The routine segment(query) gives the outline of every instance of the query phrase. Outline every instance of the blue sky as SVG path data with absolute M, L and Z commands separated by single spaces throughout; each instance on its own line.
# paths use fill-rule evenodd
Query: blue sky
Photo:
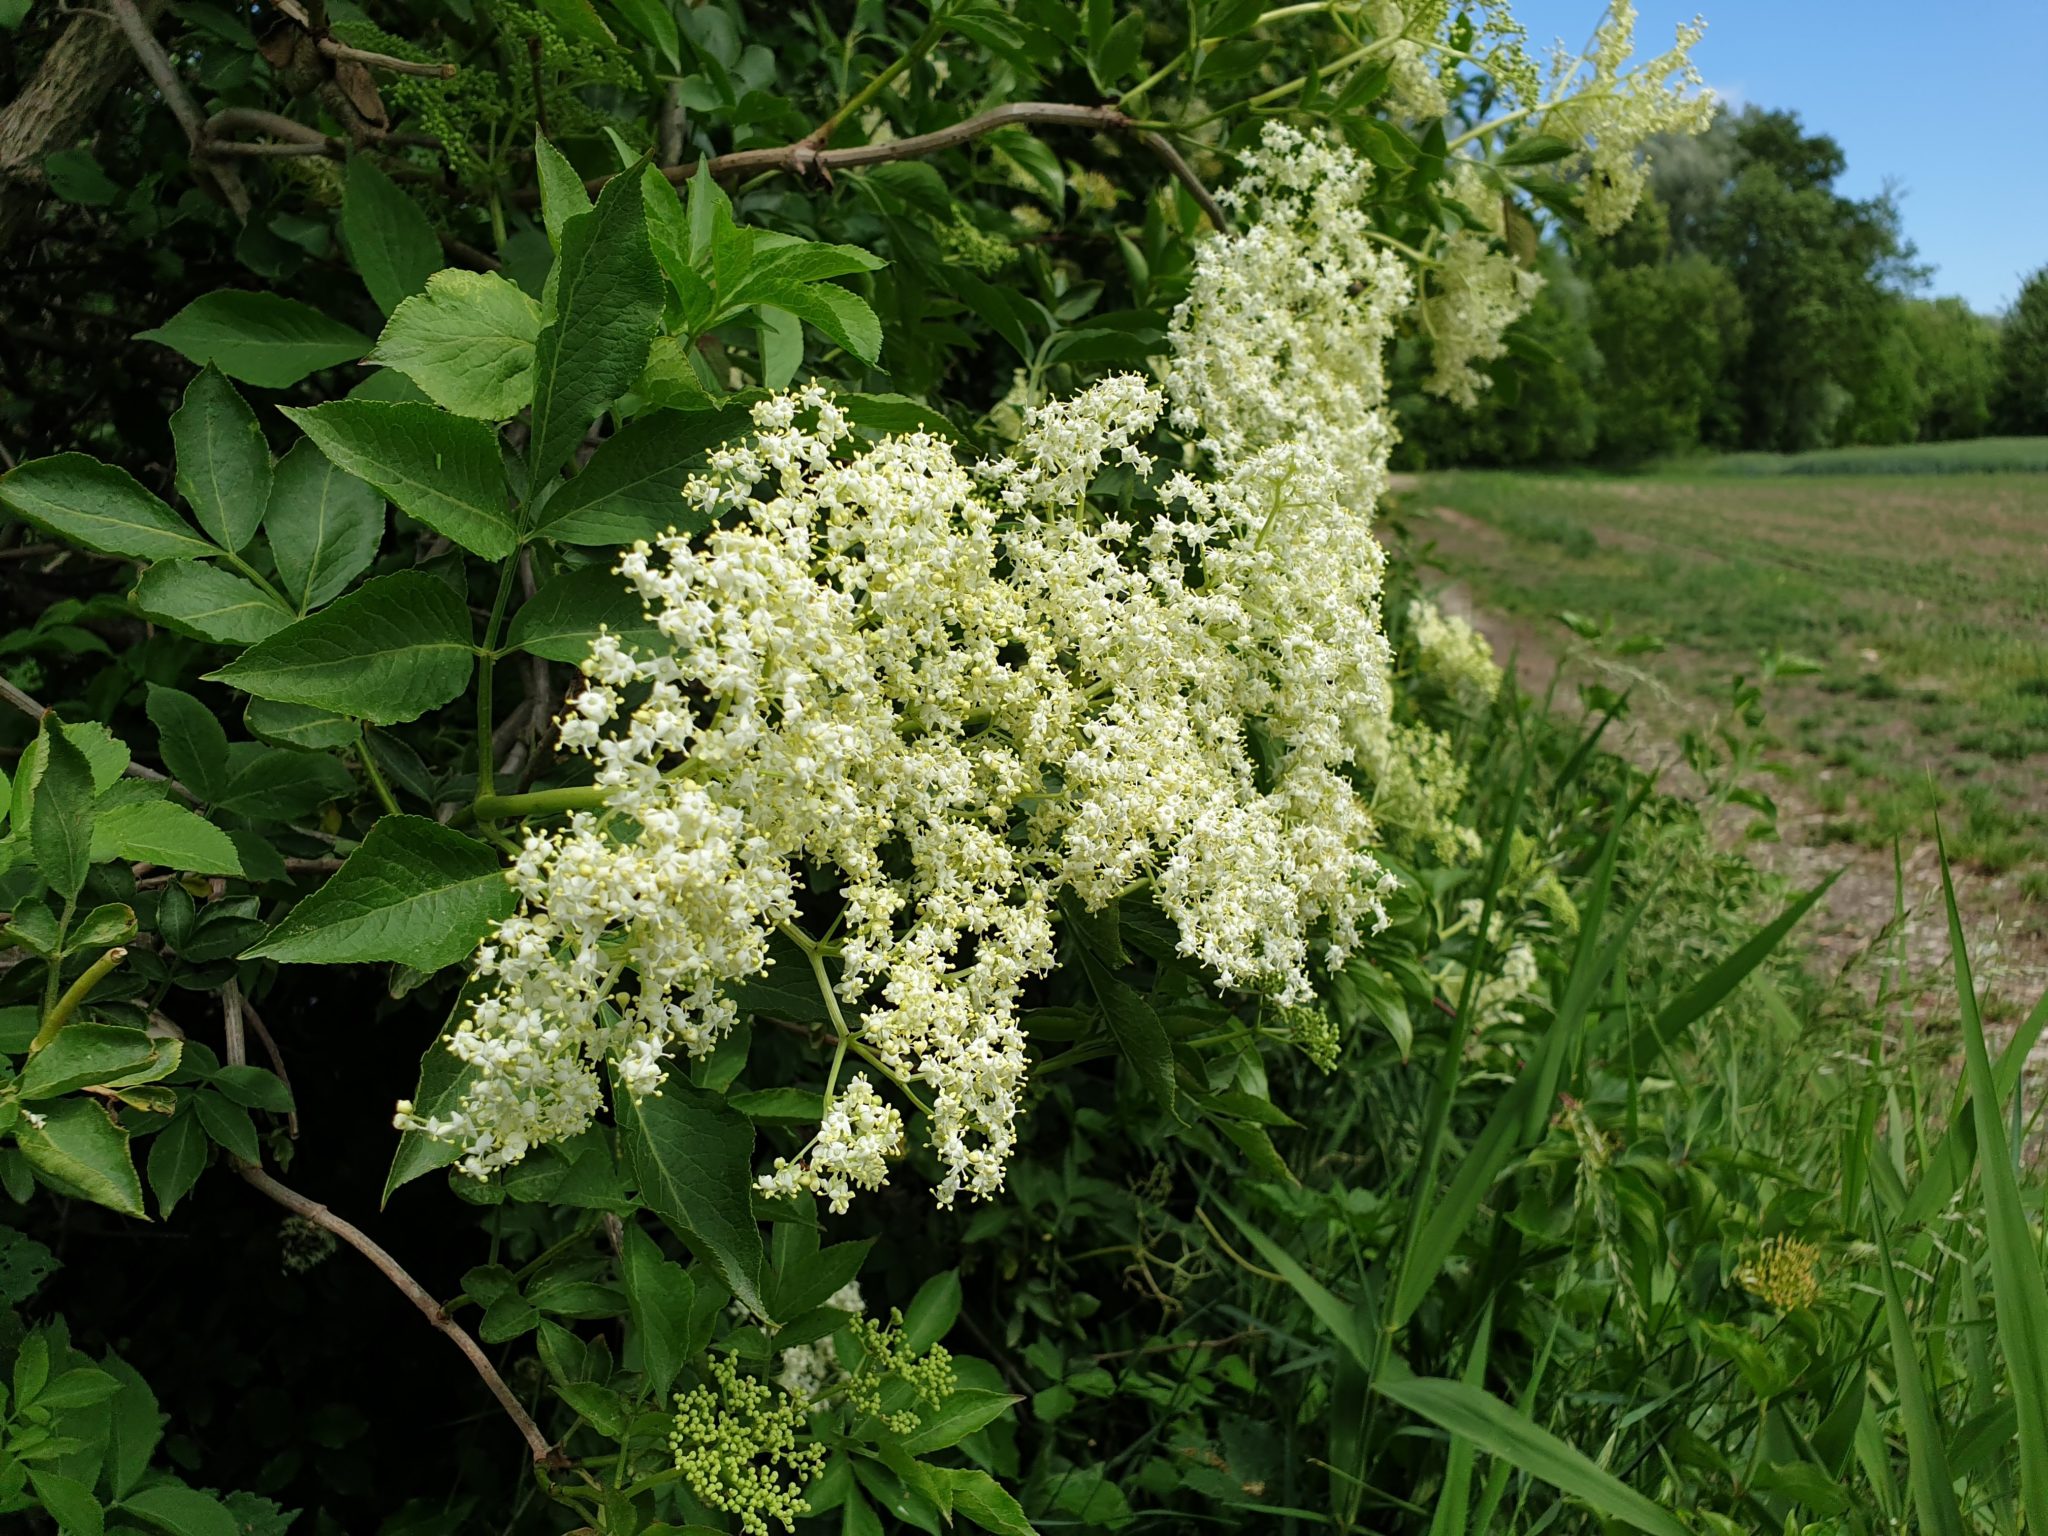
M 1899 187 L 1905 232 L 1934 271 L 1925 293 L 1961 295 L 1982 311 L 1996 312 L 2012 301 L 2022 277 L 2048 261 L 2048 0 L 1728 0 L 1639 0 L 1638 51 L 1662 52 L 1679 22 L 1703 13 L 1709 28 L 1694 56 L 1707 83 L 1730 101 L 1797 111 L 1809 130 L 1827 133 L 1844 146 L 1849 168 L 1837 186 L 1849 196 L 1873 196 L 1890 180 Z M 1577 51 L 1602 13 L 1600 0 L 1517 0 L 1514 8 L 1541 54 L 1560 35 Z

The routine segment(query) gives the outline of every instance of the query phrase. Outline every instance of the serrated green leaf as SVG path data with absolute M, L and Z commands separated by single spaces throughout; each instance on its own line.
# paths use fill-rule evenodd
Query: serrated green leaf
M 873 364 L 879 357 L 882 340 L 881 326 L 871 307 L 858 294 L 829 282 L 811 283 L 780 282 L 750 283 L 745 286 L 754 295 L 753 302 L 780 307 L 821 331 L 837 345 L 865 363 Z
M 137 610 L 180 633 L 223 644 L 248 645 L 266 638 L 292 623 L 293 612 L 245 578 L 198 560 L 161 560 L 144 571 L 130 595 Z
M 90 763 L 54 718 L 46 715 L 39 740 L 41 760 L 33 791 L 30 843 L 39 874 L 53 890 L 67 899 L 74 898 L 82 887 L 89 867 L 95 817 L 95 789 Z
M 425 817 L 386 815 L 374 824 L 364 841 L 325 885 L 301 902 L 258 943 L 245 952 L 245 958 L 265 957 L 288 963 L 336 964 L 387 961 L 431 971 L 469 956 L 493 924 L 510 915 L 516 900 L 492 848 Z
M 532 401 L 535 346 L 540 326 L 540 305 L 508 279 L 490 274 L 448 268 L 435 274 L 423 292 L 409 297 L 390 316 L 371 359 L 403 372 L 436 403 L 455 414 L 491 421 L 512 417 Z
M 347 400 L 285 412 L 333 463 L 376 488 L 404 511 L 483 559 L 499 560 L 513 552 L 517 531 L 509 503 L 496 431 L 490 424 L 448 414 L 433 406 L 415 403 Z
M 123 471 L 83 454 L 67 453 L 23 463 L 0 477 L 0 503 L 24 518 L 70 542 L 98 552 L 150 560 L 204 557 L 218 552 L 169 507 Z
M 135 1492 L 122 1502 L 120 1510 L 171 1536 L 242 1536 L 243 1527 L 226 1505 L 211 1495 L 195 1489 L 164 1483 Z
M 193 379 L 171 421 L 176 453 L 176 486 L 201 528 L 227 551 L 239 551 L 255 534 L 270 492 L 271 468 L 269 450 L 252 409 L 221 373 L 209 364 Z
M 160 1214 L 167 1218 L 193 1187 L 206 1166 L 209 1142 L 193 1108 L 188 1104 L 177 1112 L 170 1124 L 151 1139 L 147 1165 L 150 1187 L 156 1196 Z
M 27 1473 L 28 1481 L 40 1506 L 52 1517 L 61 1536 L 104 1536 L 104 1510 L 90 1487 L 84 1483 L 43 1468 L 31 1468 Z
M 358 727 L 348 717 L 330 711 L 252 697 L 245 711 L 245 723 L 251 732 L 262 740 L 279 745 L 302 749 L 323 750 L 345 747 L 358 738 Z
M 607 183 L 593 210 L 564 224 L 554 277 L 555 311 L 536 341 L 530 467 L 536 484 L 552 476 L 568 461 L 596 416 L 630 388 L 641 372 L 660 319 L 663 290 L 660 271 L 649 242 L 641 183 L 637 176 L 619 175 Z
M 373 300 L 384 313 L 391 314 L 403 301 L 423 289 L 443 262 L 439 240 L 421 208 L 365 154 L 349 157 L 343 193 L 340 224 L 346 247 Z
M 28 1059 L 18 1084 L 24 1101 L 51 1099 L 87 1086 L 96 1086 L 124 1078 L 150 1065 L 157 1057 L 156 1043 L 141 1029 L 74 1021 L 59 1030 L 49 1044 Z
M 234 290 L 221 290 L 194 300 L 161 327 L 137 333 L 136 339 L 160 342 L 198 364 L 212 364 L 232 378 L 264 388 L 286 388 L 317 370 L 361 359 L 370 349 L 370 338 L 301 302 L 271 293 Z
M 591 210 L 591 203 L 580 176 L 555 146 L 543 136 L 537 136 L 535 146 L 536 170 L 540 193 L 543 224 L 550 243 L 560 249 L 563 227 L 572 219 Z
M 696 1291 L 688 1272 L 663 1256 L 655 1242 L 636 1225 L 626 1225 L 620 1252 L 620 1271 L 638 1341 L 643 1372 L 655 1402 L 667 1402 L 668 1389 L 689 1357 L 690 1318 Z
M 251 649 L 207 678 L 230 684 L 256 696 L 329 710 L 382 725 L 408 721 L 459 696 L 467 687 L 475 659 L 468 606 L 448 586 L 423 572 L 405 571 L 376 579 Z
M 228 779 L 229 751 L 226 735 L 214 713 L 192 694 L 157 684 L 150 684 L 146 698 L 146 712 L 158 731 L 158 754 L 165 767 L 202 800 L 215 800 Z
M 279 584 L 302 615 L 339 595 L 371 563 L 382 540 L 386 521 L 384 496 L 365 481 L 335 465 L 309 437 L 294 444 L 277 466 L 263 525 L 277 566 Z
M 753 1125 L 719 1095 L 692 1085 L 672 1073 L 659 1094 L 636 1100 L 628 1093 L 614 1091 L 614 1109 L 623 1151 L 644 1203 L 678 1234 L 745 1306 L 766 1317 L 762 1286 L 765 1252 L 751 1208 Z
M 658 643 L 661 633 L 648 618 L 642 601 L 622 576 L 602 567 L 566 573 L 545 584 L 517 613 L 507 634 L 506 645 L 555 661 L 581 663 L 589 654 L 591 642 L 602 627 L 631 645 L 641 647 Z
M 550 497 L 537 516 L 537 531 L 559 543 L 615 547 L 654 537 L 673 526 L 692 532 L 706 525 L 709 519 L 681 499 L 681 486 L 711 448 L 747 430 L 750 418 L 744 407 L 702 412 L 660 412 L 639 418 L 600 444 L 584 468 Z
M 165 799 L 127 803 L 100 810 L 94 823 L 91 845 L 94 863 L 116 858 L 126 862 L 144 862 L 166 869 L 205 875 L 241 875 L 245 872 L 234 843 L 225 832 L 191 810 Z
M 115 1125 L 105 1110 L 93 1099 L 79 1097 L 54 1099 L 41 1113 L 41 1126 L 24 1119 L 14 1129 L 17 1144 L 39 1176 L 54 1189 L 135 1217 L 145 1218 L 140 1182 L 130 1156 L 128 1131 Z

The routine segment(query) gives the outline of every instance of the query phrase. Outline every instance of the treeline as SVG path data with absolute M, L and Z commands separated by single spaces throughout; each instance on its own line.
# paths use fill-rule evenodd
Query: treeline
M 2048 267 L 2032 275 L 2003 319 L 1979 315 L 1960 299 L 1914 297 L 1926 274 L 1903 237 L 1894 197 L 1852 200 L 1834 188 L 1847 162 L 1834 139 L 1807 133 L 1794 113 L 1751 110 L 1722 114 L 1702 138 L 1656 145 L 1651 190 L 1624 231 L 1579 253 L 1546 239 L 1535 258 L 1547 281 L 1477 412 L 1456 411 L 1415 392 L 1402 402 L 1411 464 L 1627 462 L 1703 449 L 1791 452 L 1838 446 L 2048 433 Z M 1419 343 L 1403 374 L 1419 380 L 1423 356 Z

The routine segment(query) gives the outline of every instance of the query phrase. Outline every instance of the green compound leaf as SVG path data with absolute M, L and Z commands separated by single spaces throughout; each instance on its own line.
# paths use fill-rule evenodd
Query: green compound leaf
M 83 454 L 67 453 L 23 463 L 0 478 L 0 505 L 68 541 L 97 552 L 151 560 L 205 557 L 219 552 L 164 503 L 123 471 Z
M 29 1058 L 18 1084 L 23 1101 L 49 1100 L 83 1087 L 113 1082 L 149 1067 L 157 1058 L 156 1043 L 141 1029 L 71 1021 L 44 1048 Z
M 553 278 L 554 316 L 540 333 L 536 345 L 530 464 L 535 485 L 548 480 L 568 461 L 596 416 L 633 385 L 644 365 L 662 312 L 663 282 L 648 236 L 641 180 L 623 174 L 608 181 L 592 212 L 575 217 L 562 226 L 560 254 Z
M 58 895 L 70 900 L 81 890 L 89 867 L 95 815 L 93 774 L 87 758 L 52 717 L 46 716 L 40 741 L 41 769 L 33 784 L 30 846 L 40 875 Z
M 688 1272 L 663 1256 L 655 1242 L 636 1225 L 627 1224 L 620 1252 L 621 1278 L 639 1340 L 642 1368 L 656 1401 L 666 1401 L 669 1388 L 689 1357 L 690 1316 L 695 1302 L 695 1288 Z
M 98 1101 L 86 1098 L 55 1099 L 41 1112 L 42 1125 L 24 1119 L 15 1126 L 16 1143 L 44 1182 L 54 1189 L 138 1218 L 145 1217 L 140 1180 L 130 1156 L 128 1131 L 115 1125 Z
M 424 291 L 405 300 L 391 315 L 371 359 L 404 373 L 437 404 L 456 414 L 493 422 L 516 414 L 533 400 L 535 344 L 540 328 L 540 304 L 507 279 L 488 274 L 448 268 L 435 274 Z
M 131 1495 L 120 1506 L 123 1513 L 139 1519 L 167 1536 L 241 1536 L 245 1529 L 242 1523 L 221 1501 L 202 1491 L 165 1483 L 153 1486 Z
M 624 1152 L 643 1201 L 706 1263 L 744 1305 L 761 1316 L 768 1316 L 761 1289 L 765 1252 L 751 1203 L 754 1126 L 719 1095 L 694 1086 L 673 1072 L 658 1093 L 638 1100 L 614 1087 L 614 1110 Z
M 466 958 L 495 923 L 510 915 L 516 900 L 492 848 L 425 817 L 387 815 L 376 822 L 363 842 L 326 884 L 300 903 L 258 943 L 244 952 L 244 958 L 269 958 L 288 963 L 336 964 L 386 961 L 432 971 Z
M 157 562 L 144 572 L 129 596 L 138 611 L 180 633 L 223 644 L 248 645 L 269 637 L 293 622 L 293 612 L 245 578 L 201 561 L 180 559 Z
M 641 601 L 622 576 L 601 567 L 566 573 L 545 584 L 517 613 L 508 632 L 507 645 L 557 662 L 580 663 L 589 655 L 591 643 L 601 627 L 620 637 L 630 646 L 643 647 L 659 643 L 660 632 L 648 617 Z
M 220 372 L 209 364 L 193 380 L 171 422 L 176 451 L 176 485 L 202 529 L 226 550 L 239 551 L 255 534 L 269 496 L 272 469 L 268 448 L 253 410 Z
M 138 333 L 135 339 L 155 341 L 174 349 L 196 364 L 212 364 L 233 379 L 266 388 L 288 388 L 316 370 L 358 360 L 370 350 L 370 338 L 303 303 L 274 294 L 223 289 L 195 300 L 160 327 Z
M 327 710 L 383 725 L 408 721 L 459 696 L 467 686 L 475 660 L 469 611 L 461 598 L 445 584 L 422 572 L 406 571 L 374 579 L 332 605 L 265 640 L 208 677 L 262 698 Z
M 496 432 L 488 423 L 455 416 L 423 403 L 346 400 L 311 408 L 284 411 L 334 464 L 374 486 L 401 509 L 481 558 L 498 561 L 511 553 L 517 540 Z
M 368 156 L 354 155 L 349 159 L 341 209 L 341 229 L 349 253 L 373 299 L 387 316 L 424 287 L 443 262 L 438 238 L 423 211 Z
M 373 561 L 386 525 L 384 496 L 360 478 L 340 468 L 308 437 L 295 444 L 277 466 L 263 523 L 277 567 L 279 584 L 302 615 L 339 595 Z

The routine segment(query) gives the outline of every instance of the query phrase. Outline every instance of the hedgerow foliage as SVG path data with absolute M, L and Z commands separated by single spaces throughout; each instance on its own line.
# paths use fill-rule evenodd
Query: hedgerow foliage
M 285 1210 L 291 1271 L 359 1265 L 316 1322 L 391 1368 L 353 1433 L 375 1444 L 430 1329 L 361 1299 L 388 1281 L 463 1352 L 438 1450 L 389 1484 L 302 1466 L 332 1418 L 262 1464 L 163 1430 L 155 1397 L 93 1318 L 12 1318 L 0 1502 L 71 1530 L 284 1528 L 424 1530 L 1120 1529 L 1138 1517 L 1430 1528 L 1469 1498 L 1474 1446 L 1501 1460 L 1484 1498 L 1677 1532 L 1655 1470 L 1575 1448 L 1495 1393 L 1597 1305 L 1641 1338 L 1684 1262 L 1757 1278 L 1686 1296 L 1714 1319 L 1810 1306 L 1802 1249 L 1658 1228 L 1583 1103 L 1586 1038 L 1664 1052 L 1758 962 L 1789 918 L 1659 1014 L 1596 1006 L 1635 964 L 1606 924 L 1633 787 L 1523 715 L 1481 640 L 1389 566 L 1373 522 L 1396 440 L 1383 359 L 1401 336 L 1425 346 L 1438 395 L 1478 401 L 1536 292 L 1534 219 L 1615 230 L 1642 188 L 1641 141 L 1705 121 L 1684 50 L 1634 64 L 1629 10 L 1617 5 L 1582 56 L 1535 64 L 1505 8 L 1199 5 L 1187 12 L 975 0 L 791 14 L 636 3 L 312 13 L 259 40 L 223 13 L 194 13 L 169 62 L 209 99 L 194 151 L 91 203 L 107 242 L 231 241 L 236 281 L 146 317 L 146 340 L 193 364 L 159 456 L 87 410 L 66 450 L 9 469 L 0 506 L 73 554 L 8 645 L 22 742 L 7 788 L 0 1180 L 36 1232 L 71 1201 L 173 1229 L 236 1177 Z M 287 1082 L 312 1009 L 354 1062 L 423 1053 L 416 1088 L 343 1111 L 390 1126 L 381 1178 L 336 1155 Z M 387 1252 L 376 1230 L 443 1184 L 434 1252 Z M 51 1249 L 9 1234 L 7 1299 L 34 1296 Z M 1524 1202 L 1496 1245 L 1469 1231 L 1511 1165 Z M 1549 1249 L 1547 1280 L 1498 1289 L 1490 1266 L 1524 1242 Z M 1585 1150 L 1578 1193 L 1549 1171 L 1559 1136 Z M 444 1304 L 408 1270 L 465 1270 Z M 1693 956 L 1639 968 L 1652 998 Z

